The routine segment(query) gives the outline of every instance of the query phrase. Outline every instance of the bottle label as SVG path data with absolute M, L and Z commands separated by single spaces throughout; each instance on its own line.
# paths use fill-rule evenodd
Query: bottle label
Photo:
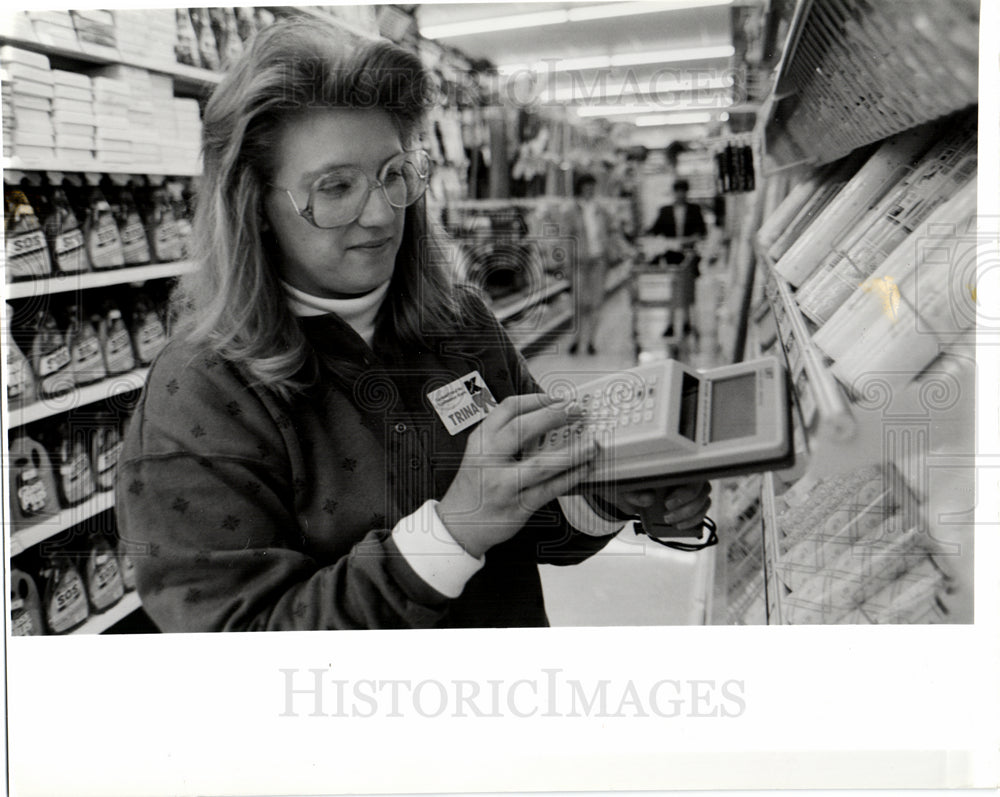
M 19 356 L 11 356 L 13 353 L 13 347 L 8 350 L 8 373 L 7 394 L 9 401 L 20 398 L 27 392 L 28 386 L 28 373 L 26 369 L 26 362 Z
M 123 444 L 119 441 L 106 449 L 99 454 L 97 458 L 97 469 L 99 474 L 104 474 L 115 468 Z
M 144 362 L 148 362 L 152 360 L 166 342 L 165 331 L 157 318 L 152 313 L 150 319 L 146 321 L 140 329 L 138 334 L 137 347 L 140 359 Z
M 44 378 L 54 374 L 67 366 L 71 361 L 71 356 L 68 348 L 64 345 L 59 347 L 51 352 L 40 357 L 38 363 L 37 371 L 40 378 Z
M 131 218 L 121 229 L 121 236 L 124 258 L 127 263 L 142 263 L 149 259 L 148 245 L 144 228 L 141 223 Z
M 47 490 L 36 469 L 31 468 L 23 470 L 19 477 L 19 485 L 17 493 L 18 505 L 23 515 L 28 516 L 38 514 L 45 509 L 48 499 Z
M 109 335 L 105 347 L 106 363 L 109 371 L 115 373 L 128 370 L 134 367 L 134 361 L 131 349 L 131 341 L 127 331 L 119 325 L 117 329 L 113 329 Z
M 95 565 L 90 592 L 91 599 L 97 609 L 102 610 L 116 602 L 125 592 L 116 557 L 103 554 L 95 557 Z
M 94 268 L 106 268 L 123 265 L 123 258 L 120 239 L 117 228 L 112 219 L 107 218 L 98 224 L 92 233 L 89 247 L 92 264 Z
M 54 633 L 62 633 L 74 627 L 88 617 L 88 611 L 85 594 L 79 577 L 72 573 L 64 577 L 57 586 L 54 592 L 48 608 L 49 624 Z
M 64 273 L 73 273 L 86 270 L 87 266 L 84 237 L 82 231 L 78 228 L 66 232 L 56 237 L 55 242 L 55 265 L 57 270 Z
M 35 629 L 31 614 L 12 604 L 12 636 L 27 636 L 36 635 L 40 632 Z
M 94 337 L 88 337 L 78 343 L 74 348 L 74 356 L 75 364 L 80 365 L 88 365 L 95 360 L 100 359 L 100 348 L 99 341 Z
M 50 270 L 50 265 L 47 257 L 45 236 L 42 230 L 35 230 L 7 238 L 7 263 L 10 277 L 15 278 L 46 275 Z
M 155 227 L 153 238 L 155 252 L 158 260 L 164 261 L 177 260 L 181 255 L 181 243 L 176 222 L 167 219 Z
M 84 455 L 80 454 L 74 456 L 64 464 L 60 465 L 60 473 L 64 479 L 70 482 L 75 482 L 84 477 L 89 468 L 89 463 Z

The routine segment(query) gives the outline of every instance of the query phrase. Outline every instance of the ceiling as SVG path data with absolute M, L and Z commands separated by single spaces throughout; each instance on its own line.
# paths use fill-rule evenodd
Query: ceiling
M 732 44 L 731 9 L 727 3 L 702 7 L 670 8 L 677 5 L 690 6 L 698 2 L 665 1 L 641 3 L 650 12 L 637 15 L 566 22 L 541 26 L 439 37 L 438 42 L 456 49 L 473 59 L 486 59 L 496 66 L 544 63 L 551 65 L 588 56 L 626 56 L 637 53 L 686 51 Z M 622 66 L 554 72 L 552 66 L 546 66 L 545 85 L 555 88 L 576 88 L 571 95 L 574 103 L 613 104 L 631 101 L 615 88 L 625 85 L 642 93 L 667 90 L 678 80 L 694 78 L 696 94 L 661 96 L 664 111 L 681 110 L 691 102 L 709 104 L 719 94 L 709 92 L 709 78 L 727 74 L 731 57 L 729 55 Z M 584 9 L 610 5 L 609 0 L 596 3 L 566 2 L 419 4 L 414 10 L 421 33 L 433 33 L 434 26 L 556 10 Z M 636 139 L 652 134 L 663 140 L 664 127 L 636 127 Z M 699 131 L 689 125 L 671 132 L 688 136 Z M 610 89 L 608 103 L 598 100 L 601 85 Z M 613 120 L 627 122 L 639 117 L 614 115 Z

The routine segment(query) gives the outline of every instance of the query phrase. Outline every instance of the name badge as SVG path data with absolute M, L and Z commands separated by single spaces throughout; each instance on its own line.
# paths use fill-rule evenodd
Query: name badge
M 427 394 L 428 399 L 441 419 L 450 435 L 454 436 L 461 431 L 483 420 L 498 403 L 478 371 L 474 371 Z

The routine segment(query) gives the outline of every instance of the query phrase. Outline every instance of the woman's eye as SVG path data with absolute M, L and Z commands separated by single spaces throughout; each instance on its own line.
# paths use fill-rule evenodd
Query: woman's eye
M 331 195 L 335 196 L 350 193 L 354 187 L 355 183 L 349 179 L 343 178 L 331 178 L 322 181 L 315 186 L 317 191 L 327 195 Z

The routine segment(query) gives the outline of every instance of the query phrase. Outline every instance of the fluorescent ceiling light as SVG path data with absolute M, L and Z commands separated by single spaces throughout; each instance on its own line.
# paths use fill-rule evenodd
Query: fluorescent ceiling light
M 674 48 L 667 50 L 572 58 L 555 58 L 530 64 L 525 63 L 501 65 L 497 68 L 503 75 L 518 72 L 546 73 L 604 69 L 625 66 L 730 58 L 736 52 L 731 44 L 721 44 L 698 47 Z
M 547 101 L 585 101 L 602 100 L 640 95 L 654 97 L 662 94 L 699 92 L 731 87 L 734 83 L 732 76 L 726 75 L 721 77 L 711 78 L 692 78 L 667 82 L 657 81 L 645 88 L 641 85 L 644 81 L 636 80 L 604 86 L 598 82 L 579 84 L 575 82 L 570 85 L 547 90 L 542 97 Z
M 734 0 L 677 0 L 673 2 L 667 1 L 657 2 L 620 2 L 548 11 L 485 18 L 420 27 L 420 34 L 427 38 L 435 39 L 491 33 L 496 31 L 521 29 L 600 19 L 605 19 L 717 6 L 729 6 Z
M 673 108 L 667 108 L 653 104 L 624 104 L 597 106 L 581 106 L 576 108 L 577 114 L 581 117 L 600 117 L 621 115 L 656 114 L 663 115 L 667 113 L 682 112 L 708 112 L 705 104 L 697 105 L 677 106 Z M 733 101 L 729 98 L 720 98 L 720 102 L 710 107 L 714 110 L 731 106 Z
M 712 121 L 714 115 L 709 112 L 698 112 L 696 113 L 686 113 L 651 115 L 641 116 L 634 121 L 635 125 L 642 127 L 651 126 L 674 125 L 704 124 Z

